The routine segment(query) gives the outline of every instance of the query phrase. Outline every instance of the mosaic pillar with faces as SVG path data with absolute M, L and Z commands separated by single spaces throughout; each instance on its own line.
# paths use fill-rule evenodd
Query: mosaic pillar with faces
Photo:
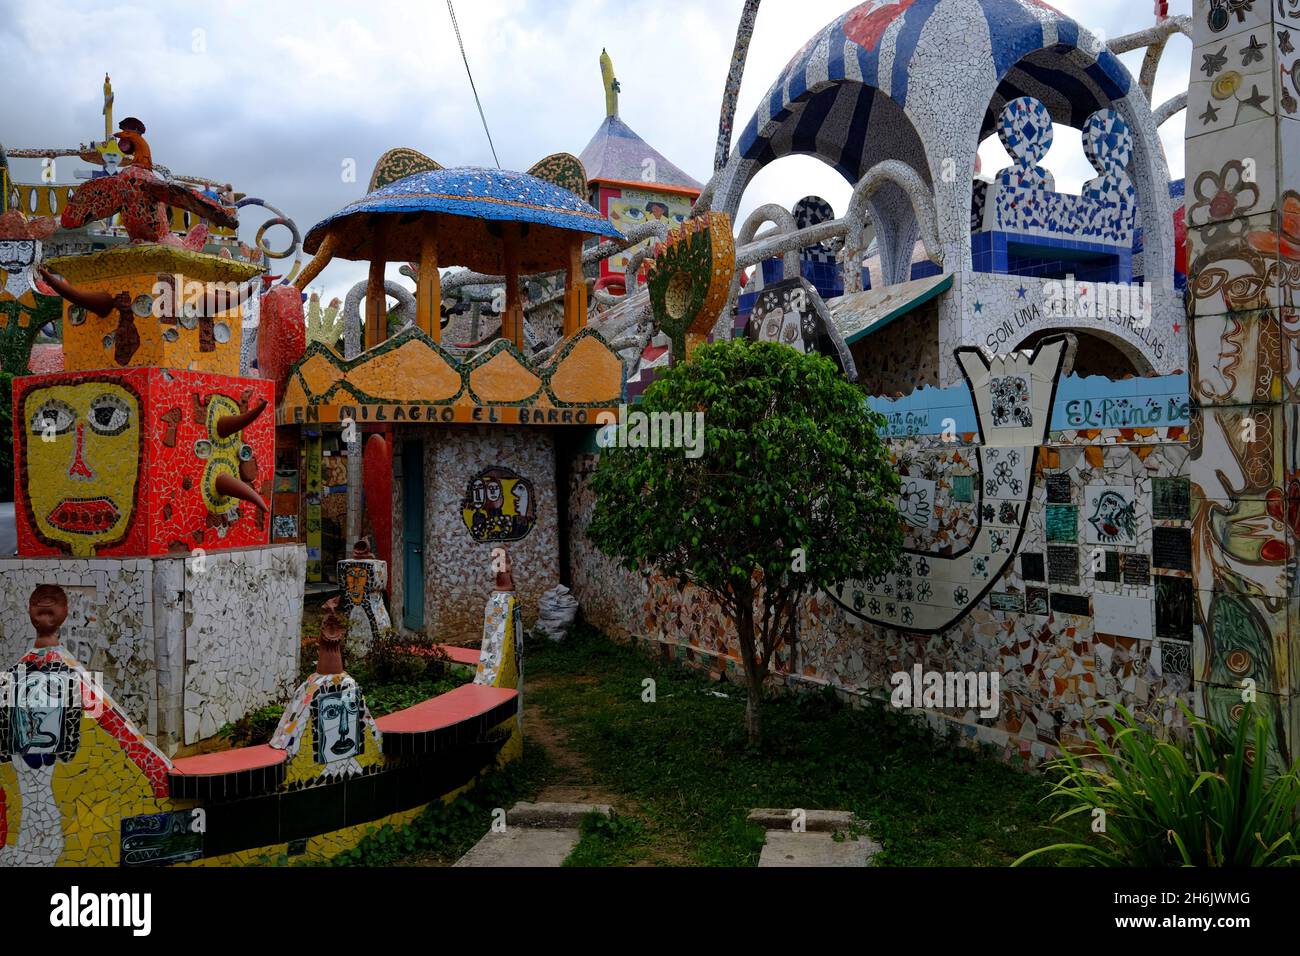
M 373 557 L 355 557 L 337 562 L 337 574 L 344 611 L 349 621 L 348 643 L 350 653 L 363 657 L 378 636 L 393 626 L 382 596 L 387 585 L 388 563 Z
M 1189 254 L 1188 308 L 1193 412 L 1191 474 L 1194 522 L 1189 541 L 1169 537 L 1165 562 L 1179 561 L 1185 548 L 1194 592 L 1195 633 L 1194 664 L 1199 704 L 1217 724 L 1230 725 L 1240 718 L 1251 691 L 1276 734 L 1267 758 L 1276 765 L 1295 759 L 1300 738 L 1300 672 L 1295 647 L 1300 637 L 1300 597 L 1293 574 L 1300 520 L 1300 275 L 1300 0 L 1195 0 L 1192 69 L 1187 111 L 1186 196 Z

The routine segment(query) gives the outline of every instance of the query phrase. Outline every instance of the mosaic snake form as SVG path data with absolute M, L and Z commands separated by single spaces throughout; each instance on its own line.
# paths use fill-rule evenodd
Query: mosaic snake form
M 1030 510 L 1040 447 L 1047 439 L 1058 378 L 1072 367 L 1075 344 L 1072 336 L 1060 335 L 1043 339 L 1032 354 L 1015 353 L 990 359 L 977 347 L 962 347 L 955 352 L 973 402 L 979 430 L 972 477 L 974 525 L 965 545 L 958 543 L 939 550 L 904 549 L 893 572 L 869 580 L 849 581 L 830 591 L 832 598 L 854 616 L 877 625 L 915 633 L 939 633 L 960 622 L 997 583 L 1019 551 Z M 970 445 L 956 445 L 955 440 L 933 453 L 958 467 L 943 473 L 935 484 L 904 478 L 899 511 L 914 525 L 923 529 L 932 524 L 934 490 L 947 486 L 951 491 L 952 479 L 969 459 Z M 994 397 L 1012 388 L 1023 401 L 1008 403 Z

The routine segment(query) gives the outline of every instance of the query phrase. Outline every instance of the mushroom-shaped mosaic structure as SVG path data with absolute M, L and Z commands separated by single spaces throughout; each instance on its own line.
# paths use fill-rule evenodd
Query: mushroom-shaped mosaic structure
M 439 266 L 461 265 L 483 274 L 506 276 L 506 306 L 502 329 L 504 338 L 522 346 L 523 314 L 519 275 L 564 270 L 566 274 L 564 334 L 571 335 L 586 323 L 586 290 L 582 276 L 581 253 L 583 242 L 589 235 L 619 239 L 622 235 L 595 209 L 569 189 L 527 173 L 471 167 L 423 170 L 379 187 L 313 227 L 305 239 L 305 250 L 317 254 L 298 286 L 314 277 L 334 257 L 371 262 L 366 308 L 367 348 L 380 343 L 384 308 L 383 269 L 387 261 L 418 261 L 417 324 L 437 342 L 440 337 L 440 301 Z

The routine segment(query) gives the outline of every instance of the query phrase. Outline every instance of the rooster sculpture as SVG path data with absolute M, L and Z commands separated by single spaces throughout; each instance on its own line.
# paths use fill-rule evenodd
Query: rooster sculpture
M 154 242 L 191 247 L 206 238 L 206 229 L 199 225 L 186 240 L 171 235 L 168 207 L 184 209 L 207 221 L 226 228 L 236 228 L 238 223 L 234 210 L 184 185 L 167 180 L 154 169 L 150 148 L 144 138 L 145 126 L 138 118 L 129 117 L 121 121 L 119 130 L 114 135 L 122 152 L 131 159 L 131 164 L 115 174 L 89 180 L 76 190 L 61 216 L 61 225 L 66 228 L 78 228 L 93 220 L 107 219 L 119 213 L 129 238 L 134 242 Z

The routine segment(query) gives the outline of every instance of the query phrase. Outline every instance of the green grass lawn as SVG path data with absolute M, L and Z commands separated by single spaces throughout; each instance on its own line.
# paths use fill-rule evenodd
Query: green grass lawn
M 530 688 L 525 703 L 539 705 L 569 736 L 570 747 L 588 764 L 601 785 L 627 798 L 626 821 L 613 826 L 589 825 L 571 863 L 621 866 L 639 862 L 735 866 L 755 865 L 764 833 L 745 822 L 746 811 L 759 807 L 851 810 L 867 823 L 871 836 L 884 845 L 876 865 L 1006 866 L 1030 849 L 1060 840 L 1061 832 L 1050 826 L 1051 806 L 1041 801 L 1048 789 L 1043 779 L 934 736 L 921 722 L 877 706 L 853 710 L 826 694 L 772 696 L 763 708 L 765 743 L 759 752 L 747 749 L 743 723 L 744 687 L 710 682 L 704 675 L 655 661 L 634 649 L 616 644 L 581 625 L 566 643 L 530 645 L 524 663 Z M 643 703 L 643 680 L 656 681 L 656 703 Z M 1071 836 L 1083 836 L 1082 823 Z

